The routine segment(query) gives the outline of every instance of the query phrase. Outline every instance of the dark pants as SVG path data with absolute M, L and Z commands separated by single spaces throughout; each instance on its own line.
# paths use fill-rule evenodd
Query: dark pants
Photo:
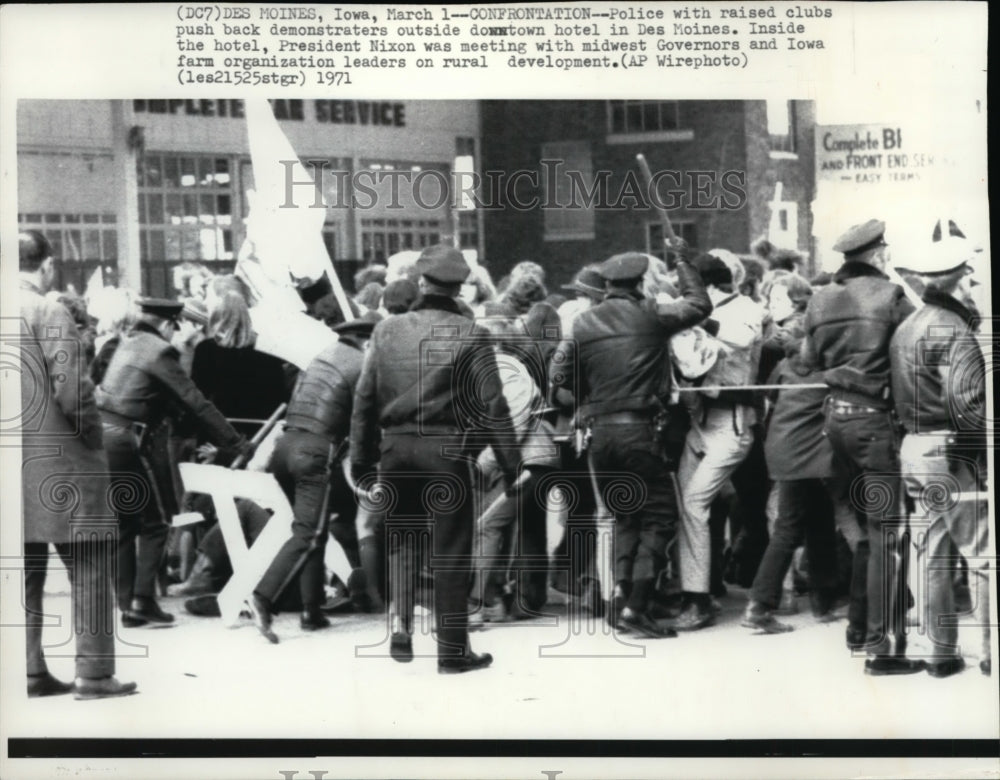
M 506 584 L 513 578 L 517 605 L 528 611 L 537 611 L 545 604 L 547 593 L 548 560 L 546 538 L 546 508 L 538 491 L 540 476 L 533 471 L 516 495 L 505 496 L 503 483 L 484 509 L 489 513 L 480 518 L 480 567 L 484 604 L 493 605 L 504 594 Z
M 771 609 L 777 608 L 780 600 L 783 580 L 791 563 L 795 549 L 805 540 L 811 590 L 832 594 L 837 583 L 836 554 L 836 535 L 832 502 L 822 479 L 778 481 L 778 506 L 774 529 L 752 585 L 751 599 Z
M 412 620 L 421 565 L 428 562 L 433 578 L 433 608 L 439 658 L 464 655 L 468 646 L 468 602 L 475 566 L 472 554 L 474 510 L 469 468 L 475 453 L 461 451 L 461 438 L 425 437 L 414 434 L 396 434 L 386 431 L 382 439 L 379 478 L 386 487 L 385 530 L 389 556 L 389 592 L 394 620 L 393 631 L 412 632 Z
M 901 483 L 898 453 L 899 439 L 891 412 L 867 412 L 854 408 L 843 411 L 831 404 L 827 409 L 825 430 L 834 451 L 835 477 L 848 486 L 850 500 L 859 522 L 867 527 L 868 535 L 866 578 L 867 608 L 867 628 L 866 649 L 872 655 L 905 654 L 905 570 L 900 543 L 907 527 L 901 516 Z M 859 543 L 855 564 L 862 548 Z
M 277 442 L 272 459 L 272 472 L 291 502 L 293 509 L 292 534 L 279 551 L 254 591 L 273 603 L 280 594 L 281 590 L 297 576 L 303 605 L 307 608 L 317 607 L 324 602 L 324 558 L 327 530 L 326 522 L 329 509 L 328 491 L 331 477 L 330 465 L 335 446 L 327 438 L 301 431 L 287 431 Z
M 141 486 L 133 501 L 118 502 L 128 507 L 136 507 L 118 512 L 119 531 L 117 585 L 117 599 L 120 610 L 128 610 L 134 597 L 155 597 L 156 578 L 164 558 L 169 532 L 169 524 L 176 509 L 175 496 L 171 485 L 173 468 L 169 460 L 145 449 L 140 452 L 139 439 L 133 431 L 124 427 L 104 423 L 104 441 L 112 482 L 120 475 L 134 485 Z
M 736 495 L 731 508 L 732 554 L 732 582 L 745 586 L 752 582 L 769 542 L 766 508 L 771 484 L 769 479 L 764 451 L 764 437 L 759 428 L 755 427 L 754 442 L 746 457 L 733 473 L 731 479 Z M 716 544 L 713 539 L 713 553 Z
M 69 574 L 72 603 L 72 626 L 76 641 L 75 673 L 77 677 L 93 679 L 111 676 L 115 671 L 114 618 L 111 584 L 112 557 L 114 553 L 114 529 L 102 527 L 74 530 L 76 541 L 53 544 Z M 27 675 L 41 675 L 48 671 L 42 645 L 42 634 L 44 618 L 43 597 L 49 554 L 49 545 L 45 543 L 24 543 L 27 668 Z
M 645 611 L 652 591 L 651 584 L 665 565 L 667 548 L 676 531 L 678 512 L 674 488 L 653 423 L 603 423 L 598 416 L 592 425 L 591 461 L 598 488 L 606 506 L 615 516 L 614 547 L 616 581 L 644 585 L 633 588 L 628 606 L 637 611 Z

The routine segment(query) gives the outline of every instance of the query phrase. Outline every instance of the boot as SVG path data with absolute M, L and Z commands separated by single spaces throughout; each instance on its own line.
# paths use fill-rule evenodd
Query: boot
M 173 623 L 174 615 L 164 612 L 153 597 L 145 596 L 137 596 L 132 599 L 131 609 L 122 615 L 123 625 L 134 627 L 150 624 L 162 627 Z
M 306 605 L 300 616 L 300 627 L 306 631 L 314 631 L 326 628 L 331 625 L 330 621 L 316 605 Z
M 38 675 L 29 675 L 27 679 L 27 693 L 29 698 L 41 697 L 66 694 L 74 691 L 74 685 L 71 683 L 64 683 L 56 678 L 48 672 Z
M 137 684 L 133 682 L 121 682 L 112 676 L 101 678 L 76 678 L 74 686 L 76 700 L 87 700 L 125 696 L 137 693 Z
M 793 630 L 792 626 L 779 622 L 774 616 L 773 612 L 762 603 L 750 600 L 740 625 L 768 634 L 785 633 Z
M 250 600 L 246 603 L 249 608 L 252 619 L 258 630 L 267 640 L 273 644 L 279 644 L 279 639 L 272 629 L 272 608 L 269 600 L 253 592 Z
M 215 592 L 212 561 L 202 553 L 199 552 L 187 581 L 167 587 L 167 596 L 175 596 L 190 597 L 210 594 Z

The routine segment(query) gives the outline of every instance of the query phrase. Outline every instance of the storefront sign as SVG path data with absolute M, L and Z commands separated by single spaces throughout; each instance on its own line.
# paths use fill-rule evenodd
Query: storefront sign
M 323 124 L 336 124 L 370 126 L 406 127 L 405 103 L 378 101 L 319 100 L 313 101 L 278 99 L 270 101 L 277 120 L 306 121 L 307 111 L 315 122 Z M 149 100 L 139 99 L 133 101 L 133 108 L 136 113 L 243 119 L 245 115 L 243 100 L 213 100 L 203 99 Z
M 919 138 L 907 128 L 897 125 L 852 125 L 816 126 L 816 181 L 848 183 L 855 185 L 872 185 L 924 181 L 938 169 L 956 165 L 945 151 Z

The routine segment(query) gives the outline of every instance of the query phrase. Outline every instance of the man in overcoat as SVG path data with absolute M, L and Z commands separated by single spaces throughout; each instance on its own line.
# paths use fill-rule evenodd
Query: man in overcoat
M 109 593 L 115 522 L 100 420 L 77 328 L 66 308 L 44 296 L 54 281 L 52 246 L 38 230 L 19 234 L 21 342 L 21 399 L 22 473 L 28 697 L 64 694 L 73 691 L 79 700 L 134 694 L 137 684 L 119 682 L 115 677 L 113 604 Z M 49 673 L 42 645 L 43 595 L 51 544 L 69 572 L 76 651 L 76 681 L 72 684 L 62 682 Z

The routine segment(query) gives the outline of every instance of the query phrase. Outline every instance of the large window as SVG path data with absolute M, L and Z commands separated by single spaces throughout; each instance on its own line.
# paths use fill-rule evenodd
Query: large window
M 87 213 L 59 214 L 22 213 L 18 215 L 19 229 L 35 229 L 41 231 L 52 244 L 54 257 L 64 263 L 75 263 L 93 261 L 116 263 L 118 256 L 116 216 L 110 213 L 98 214 Z
M 615 134 L 636 133 L 676 130 L 680 128 L 679 101 L 652 101 L 618 100 L 609 102 L 609 133 Z
M 182 155 L 146 153 L 138 161 L 140 252 L 142 261 L 190 261 L 207 262 L 234 259 L 232 162 L 228 157 L 201 155 Z
M 766 105 L 769 146 L 773 156 L 795 155 L 797 151 L 796 144 L 796 119 L 794 102 L 785 100 L 767 100 Z
M 388 257 L 397 252 L 411 249 L 416 250 L 439 243 L 441 235 L 441 224 L 439 220 L 376 218 L 363 218 L 361 222 L 362 228 L 362 259 L 366 262 L 384 262 Z
M 593 199 L 588 197 L 596 187 L 590 145 L 588 141 L 569 141 L 543 144 L 541 149 L 543 161 L 542 170 L 544 200 L 549 201 L 549 194 L 555 194 L 554 202 L 546 202 L 543 207 L 544 225 L 544 239 L 548 241 L 561 240 L 592 240 L 595 234 L 595 223 Z

